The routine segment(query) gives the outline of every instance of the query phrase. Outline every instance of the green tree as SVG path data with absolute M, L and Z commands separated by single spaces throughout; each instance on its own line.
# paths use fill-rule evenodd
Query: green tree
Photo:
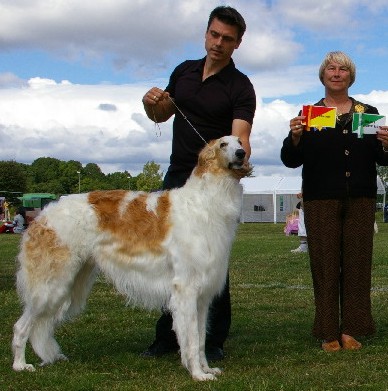
M 110 190 L 115 189 L 106 181 L 88 177 L 89 176 L 81 176 L 80 186 L 81 188 L 81 193 L 90 192 L 90 191 L 99 190 Z M 78 183 L 75 190 L 74 188 L 74 192 L 78 192 Z
M 129 172 L 125 171 L 123 172 L 116 172 L 108 174 L 107 173 L 106 179 L 107 181 L 111 187 L 111 189 L 115 189 L 132 190 L 136 189 L 136 178 L 132 177 L 132 176 Z
M 15 161 L 0 161 L 0 192 L 19 192 L 24 193 L 27 189 L 27 172 L 26 165 L 19 163 Z
M 37 184 L 57 179 L 60 177 L 60 168 L 61 162 L 59 159 L 48 157 L 42 157 L 33 161 L 30 167 L 30 175 L 34 183 Z
M 383 183 L 386 188 L 386 184 L 388 181 L 388 166 L 377 166 L 377 173 L 380 177 Z
M 120 172 L 116 172 L 105 175 L 97 164 L 93 163 L 88 163 L 84 168 L 78 160 L 62 161 L 56 158 L 42 157 L 33 161 L 31 165 L 26 165 L 12 161 L 8 162 L 0 162 L 0 191 L 9 191 L 25 193 L 32 193 L 36 192 L 43 193 L 53 193 L 59 196 L 65 194 L 78 193 L 80 184 L 80 191 L 84 192 L 96 190 L 111 190 L 115 189 L 152 191 L 159 190 L 162 186 L 162 181 L 163 173 L 159 172 L 160 166 L 153 161 L 145 163 L 142 173 L 135 177 L 131 175 L 128 171 Z
M 143 168 L 143 172 L 138 175 L 136 179 L 136 186 L 137 190 L 148 191 L 153 191 L 158 190 L 162 188 L 162 182 L 163 172 L 159 172 L 161 166 L 152 161 L 146 163 Z
M 82 171 L 83 171 L 83 174 L 89 178 L 97 179 L 100 180 L 104 180 L 105 178 L 105 174 L 103 174 L 100 168 L 97 164 L 93 163 L 88 163 L 84 168 Z
M 29 186 L 28 192 L 33 193 L 50 193 L 58 195 L 62 195 L 67 193 L 66 192 L 64 188 L 60 179 L 57 179 L 46 182 L 34 183 Z
M 60 180 L 64 190 L 63 194 L 79 193 L 78 192 L 79 176 L 78 172 L 80 172 L 82 179 L 83 171 L 82 164 L 77 161 L 71 160 L 66 162 L 65 161 L 61 162 L 60 169 Z

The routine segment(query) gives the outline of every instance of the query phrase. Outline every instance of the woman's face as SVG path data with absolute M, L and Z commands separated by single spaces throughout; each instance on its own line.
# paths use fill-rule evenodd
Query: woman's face
M 348 67 L 334 62 L 330 62 L 324 70 L 323 77 L 323 83 L 325 87 L 329 90 L 340 92 L 341 91 L 346 91 L 349 87 L 351 80 L 350 71 Z

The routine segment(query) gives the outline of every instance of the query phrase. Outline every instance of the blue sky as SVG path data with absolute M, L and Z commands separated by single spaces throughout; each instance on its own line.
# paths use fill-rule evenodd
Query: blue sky
M 253 163 L 256 175 L 299 175 L 299 171 L 283 167 L 278 156 L 283 138 L 287 135 L 289 119 L 296 114 L 302 104 L 314 102 L 323 96 L 323 88 L 316 73 L 325 54 L 332 50 L 343 50 L 351 56 L 357 67 L 356 82 L 350 91 L 351 95 L 378 108 L 381 114 L 388 114 L 388 28 L 388 5 L 385 0 L 366 1 L 330 0 L 323 2 L 307 0 L 280 0 L 276 1 L 244 0 L 233 1 L 193 0 L 93 0 L 51 0 L 0 0 L 0 140 L 2 144 L 0 159 L 30 163 L 38 157 L 49 156 L 64 160 L 78 160 L 85 164 L 91 162 L 98 163 L 104 172 L 127 170 L 136 175 L 147 161 L 153 160 L 166 170 L 171 149 L 171 120 L 161 126 L 162 136 L 157 137 L 154 124 L 145 116 L 140 99 L 151 85 L 164 88 L 174 67 L 185 59 L 204 57 L 204 36 L 209 12 L 219 4 L 230 5 L 238 9 L 247 21 L 247 31 L 240 47 L 233 56 L 237 66 L 252 79 L 257 95 L 257 110 L 251 138 Z

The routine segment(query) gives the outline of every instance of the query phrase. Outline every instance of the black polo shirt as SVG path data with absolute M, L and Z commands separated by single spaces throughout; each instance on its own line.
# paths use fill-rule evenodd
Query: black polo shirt
M 205 62 L 205 58 L 200 60 L 188 60 L 177 66 L 171 75 L 168 85 L 166 89 L 179 108 L 206 142 L 231 134 L 233 119 L 242 119 L 252 124 L 256 107 L 256 99 L 254 89 L 248 77 L 235 68 L 233 60 L 217 74 L 213 75 L 202 81 L 203 69 Z M 204 147 L 204 142 L 184 118 L 180 112 L 176 109 L 173 125 L 172 153 L 170 159 L 169 172 L 191 171 L 197 163 L 199 151 Z

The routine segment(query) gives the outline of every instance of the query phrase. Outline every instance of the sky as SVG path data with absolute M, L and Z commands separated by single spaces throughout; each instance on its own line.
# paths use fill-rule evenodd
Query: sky
M 350 89 L 350 96 L 377 107 L 380 113 L 388 116 L 388 2 L 384 0 L 327 0 L 323 1 L 299 0 L 236 0 L 230 1 L 194 0 L 0 0 L 0 160 L 10 160 L 30 164 L 39 157 L 51 157 L 66 161 L 71 160 L 98 164 L 104 173 L 127 170 L 133 175 L 140 173 L 145 163 L 153 160 L 166 173 L 171 151 L 172 118 L 158 127 L 145 115 L 141 99 L 151 86 L 165 88 L 175 66 L 187 59 L 198 59 L 205 56 L 204 39 L 209 13 L 218 5 L 234 6 L 244 17 L 247 27 L 242 43 L 232 56 L 237 67 L 250 78 L 256 91 L 257 107 L 251 137 L 252 154 L 250 160 L 254 167 L 254 175 L 300 175 L 300 169 L 290 169 L 283 166 L 279 158 L 281 145 L 289 130 L 289 120 L 296 115 L 303 105 L 316 102 L 323 96 L 324 91 L 318 77 L 318 69 L 327 52 L 337 50 L 346 52 L 355 62 L 357 70 L 356 81 Z

